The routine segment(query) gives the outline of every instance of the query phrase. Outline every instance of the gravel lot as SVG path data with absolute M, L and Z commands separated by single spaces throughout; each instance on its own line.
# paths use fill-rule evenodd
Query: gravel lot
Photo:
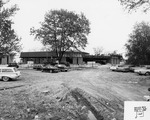
M 103 65 L 96 68 L 86 68 L 79 70 L 72 70 L 68 72 L 50 73 L 46 73 L 30 69 L 20 69 L 22 75 L 19 80 L 6 82 L 0 81 L 0 120 L 14 120 L 18 119 L 19 120 L 36 119 L 36 117 L 42 116 L 46 112 L 34 112 L 32 111 L 29 116 L 29 113 L 32 109 L 28 107 L 34 105 L 40 105 L 36 103 L 43 101 L 51 101 L 48 99 L 55 100 L 52 98 L 61 99 L 61 98 L 65 99 L 65 96 L 68 95 L 69 91 L 75 90 L 76 88 L 79 89 L 90 102 L 100 114 L 104 116 L 104 120 L 123 120 L 123 113 L 124 101 L 139 101 L 144 100 L 143 96 L 149 94 L 146 88 L 150 87 L 150 76 L 140 76 L 134 73 L 130 73 L 114 72 L 110 71 L 107 65 Z M 50 116 L 47 112 L 47 117 L 40 117 L 40 120 L 50 120 L 50 118 L 54 120 L 52 116 L 56 116 L 55 113 L 48 112 L 52 114 Z M 21 109 L 20 113 L 14 112 Z M 26 112 L 26 115 L 21 115 Z M 73 101 L 72 97 L 70 101 Z M 105 113 L 101 112 L 105 110 Z M 59 105 L 54 107 L 57 108 Z M 39 115 L 39 113 L 44 113 L 42 114 Z M 86 119 L 89 120 L 90 117 Z M 71 119 L 68 118 L 66 119 L 71 120 Z M 59 119 L 63 120 L 63 118 Z M 94 120 L 94 118 L 90 119 Z M 20 115 L 14 115 L 18 114 Z M 35 108 L 38 109 L 40 108 Z

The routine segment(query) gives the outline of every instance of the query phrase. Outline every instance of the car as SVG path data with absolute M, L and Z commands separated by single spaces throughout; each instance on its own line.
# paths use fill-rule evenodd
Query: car
M 59 72 L 59 69 L 56 67 L 52 65 L 48 64 L 46 65 L 44 65 L 41 69 L 42 72 L 51 72 L 49 73 Z
M 117 65 L 113 65 L 108 68 L 111 69 L 109 70 L 116 71 L 118 66 Z
M 140 74 L 138 75 L 150 75 L 150 68 L 148 67 L 142 67 L 144 68 L 137 69 L 133 72 Z
M 7 81 L 9 81 L 11 79 L 15 79 L 19 78 L 21 74 L 20 75 L 20 71 L 18 71 L 18 69 L 14 67 L 0 67 L 0 79 L 1 79 L 6 82 Z
M 141 69 L 147 69 L 145 68 L 138 68 L 134 70 L 135 71 L 133 72 L 138 74 Z
M 135 67 L 136 66 L 132 65 L 127 66 L 129 67 L 129 72 L 132 72 L 133 73 L 135 69 Z
M 43 65 L 41 64 L 34 64 L 33 67 L 33 69 L 38 70 L 42 70 Z
M 34 64 L 33 67 L 33 69 L 36 69 L 37 68 L 37 64 Z
M 19 65 L 16 63 L 8 63 L 8 67 L 14 67 L 19 68 Z
M 70 68 L 63 64 L 56 64 L 55 67 L 57 67 L 60 71 L 65 72 L 67 72 L 69 69 Z
M 130 70 L 131 69 L 127 66 L 118 66 L 116 70 L 116 71 L 121 72 L 129 72 Z
M 129 72 L 133 71 L 130 66 L 124 65 L 114 65 L 116 66 L 112 66 L 111 65 L 110 70 L 120 72 Z

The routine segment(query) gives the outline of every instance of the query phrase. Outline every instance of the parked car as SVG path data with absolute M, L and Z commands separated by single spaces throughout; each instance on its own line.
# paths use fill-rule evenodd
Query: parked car
M 48 64 L 49 65 L 46 65 L 41 68 L 42 70 L 42 72 L 48 72 L 52 73 L 55 72 L 59 72 L 59 69 L 56 67 L 52 65 Z
M 114 65 L 116 66 L 112 66 L 111 65 L 110 70 L 120 72 L 132 72 L 133 70 L 130 66 L 126 65 Z
M 34 64 L 33 67 L 33 69 L 36 69 L 37 68 L 37 64 Z
M 134 72 L 139 74 L 140 75 L 150 75 L 150 68 L 148 67 L 144 67 L 140 69 L 136 69 Z
M 11 79 L 15 79 L 19 78 L 21 74 L 20 75 L 20 71 L 18 71 L 18 69 L 14 67 L 0 67 L 0 79 L 2 79 L 4 81 L 9 81 Z
M 43 65 L 41 64 L 34 64 L 33 69 L 40 70 L 42 70 Z
M 70 68 L 63 64 L 56 64 L 55 67 L 57 67 L 60 71 L 65 72 L 67 72 L 69 69 Z
M 140 71 L 147 68 L 143 67 L 140 67 L 142 68 L 137 68 L 134 70 L 134 74 L 135 73 L 139 74 Z
M 118 66 L 116 70 L 116 71 L 121 72 L 130 72 L 130 68 L 127 66 Z
M 16 63 L 10 63 L 9 62 L 8 67 L 14 67 L 19 68 L 19 65 Z
M 117 65 L 113 65 L 108 68 L 111 69 L 109 70 L 116 71 L 118 66 Z
M 136 66 L 132 65 L 127 66 L 129 67 L 129 72 L 134 72 L 135 68 L 135 67 Z

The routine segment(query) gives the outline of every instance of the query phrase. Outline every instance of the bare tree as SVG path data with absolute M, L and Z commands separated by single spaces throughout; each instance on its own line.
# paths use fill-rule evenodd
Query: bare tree
M 101 55 L 102 51 L 103 53 L 103 47 L 95 47 L 94 49 L 93 47 L 94 53 L 94 54 L 98 56 Z

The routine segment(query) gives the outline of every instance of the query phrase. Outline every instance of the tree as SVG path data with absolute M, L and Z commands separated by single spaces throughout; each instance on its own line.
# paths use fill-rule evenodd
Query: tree
M 126 56 L 128 57 L 128 63 L 139 65 L 146 64 L 150 64 L 150 36 L 150 27 L 149 23 L 142 22 L 140 23 L 135 24 L 133 32 L 129 35 L 129 39 L 127 43 L 125 45 L 127 52 Z
M 63 56 L 66 51 L 75 49 L 76 50 L 84 49 L 86 47 L 87 41 L 87 36 L 90 32 L 89 24 L 89 20 L 85 17 L 83 13 L 79 14 L 65 10 L 61 9 L 62 10 L 52 10 L 46 13 L 45 16 L 44 22 L 41 23 L 41 27 L 39 29 L 31 28 L 31 34 L 34 35 L 35 35 L 35 39 L 40 40 L 44 46 L 49 45 L 51 45 L 51 49 L 56 52 L 57 57 L 60 62 Z
M 51 45 L 45 45 L 47 46 L 43 46 L 41 49 L 41 51 L 51 51 L 52 49 L 51 50 Z
M 150 8 L 150 1 L 148 0 L 118 0 L 122 3 L 120 4 L 126 7 L 125 8 L 129 10 L 129 11 L 134 10 L 141 8 L 142 8 L 144 12 L 147 12 Z
M 6 55 L 15 54 L 15 52 L 19 52 L 21 48 L 20 44 L 20 40 L 22 39 L 18 38 L 18 37 L 15 32 L 14 29 L 13 30 L 11 26 L 13 23 L 11 19 L 12 15 L 13 17 L 15 13 L 18 9 L 19 10 L 16 5 L 15 5 L 10 8 L 6 8 L 3 6 L 7 3 L 5 3 L 1 0 L 0 1 L 0 53 L 3 53 L 1 54 Z
M 103 53 L 103 47 L 95 47 L 94 49 L 93 47 L 94 53 L 94 54 L 98 56 L 101 55 L 102 51 Z

